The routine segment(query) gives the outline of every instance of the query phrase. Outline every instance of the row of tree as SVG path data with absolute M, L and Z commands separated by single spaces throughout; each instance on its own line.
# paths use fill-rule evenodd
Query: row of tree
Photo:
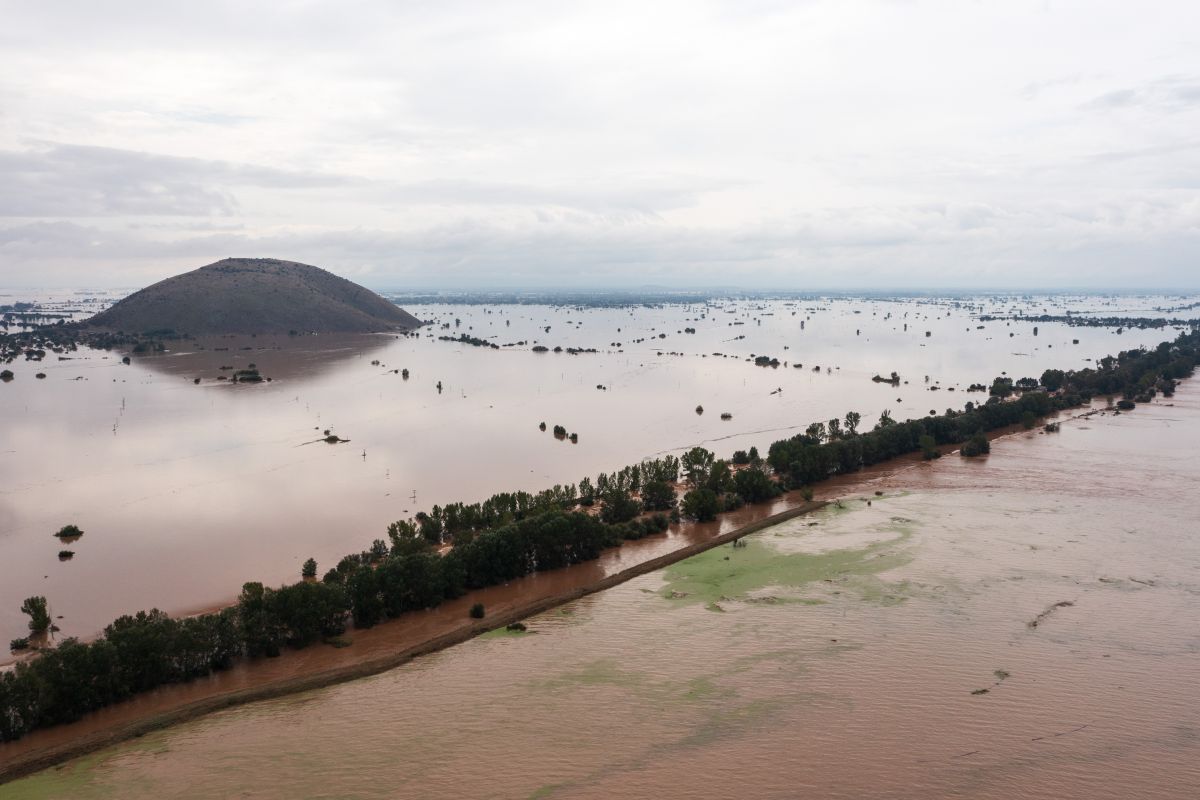
M 1038 385 L 1009 400 L 994 394 L 985 404 L 898 423 L 885 412 L 870 432 L 860 433 L 857 413 L 809 426 L 804 433 L 772 444 L 764 464 L 756 450 L 733 455 L 736 468 L 703 448 L 694 448 L 681 456 L 648 461 L 574 485 L 532 494 L 523 492 L 498 494 L 479 504 L 455 503 L 395 524 L 366 551 L 346 556 L 318 582 L 311 579 L 274 589 L 255 583 L 246 583 L 235 607 L 178 621 L 157 610 L 119 618 L 93 643 L 69 639 L 0 675 L 0 740 L 16 739 L 32 730 L 78 718 L 87 712 L 164 684 L 189 680 L 230 666 L 238 657 L 276 656 L 284 647 L 300 647 L 341 634 L 350 622 L 362 628 L 411 611 L 428 608 L 473 589 L 499 584 L 541 570 L 553 569 L 597 558 L 604 548 L 667 529 L 670 514 L 705 521 L 743 504 L 768 501 L 786 488 L 801 487 L 893 457 L 966 441 L 974 451 L 987 445 L 982 433 L 1082 403 L 1095 396 L 1118 396 L 1127 404 L 1174 390 L 1176 381 L 1192 374 L 1200 354 L 1200 333 L 1193 331 L 1151 350 L 1134 350 L 1100 360 L 1094 368 L 1072 372 L 1046 371 Z M 31 598 L 24 609 L 38 625 L 47 620 L 44 598 Z M 683 475 L 689 487 L 678 509 L 673 484 Z M 434 545 L 449 539 L 455 546 L 440 556 Z M 600 503 L 599 515 L 575 508 Z M 317 574 L 311 559 L 302 570 L 309 576 Z
M 1193 331 L 1151 350 L 1133 350 L 1100 359 L 1095 367 L 1077 371 L 1045 370 L 1041 380 L 996 378 L 988 401 L 980 406 L 969 402 L 963 411 L 947 410 L 944 414 L 898 423 L 885 411 L 871 432 L 857 434 L 857 420 L 848 415 L 844 424 L 836 419 L 810 426 L 805 433 L 771 444 L 767 460 L 773 470 L 792 488 L 806 485 L 919 450 L 927 457 L 936 457 L 936 446 L 968 442 L 971 455 L 986 452 L 986 442 L 978 439 L 983 433 L 1019 423 L 1029 427 L 1032 420 L 1052 412 L 1079 406 L 1097 396 L 1120 397 L 1123 408 L 1133 408 L 1136 402 L 1149 402 L 1158 392 L 1171 395 L 1177 380 L 1192 374 L 1200 352 L 1200 332 Z
M 397 538 L 411 538 L 415 532 L 433 544 L 453 543 L 460 544 L 483 532 L 551 510 L 589 507 L 614 497 L 614 492 L 639 493 L 647 483 L 670 483 L 679 479 L 680 459 L 674 456 L 665 456 L 625 467 L 612 473 L 600 473 L 594 481 L 586 476 L 576 484 L 558 485 L 536 493 L 522 491 L 499 493 L 479 503 L 451 503 L 444 506 L 435 505 L 428 513 L 422 512 L 409 519 L 393 523 L 387 532 L 394 543 Z M 670 510 L 665 507 L 656 510 Z

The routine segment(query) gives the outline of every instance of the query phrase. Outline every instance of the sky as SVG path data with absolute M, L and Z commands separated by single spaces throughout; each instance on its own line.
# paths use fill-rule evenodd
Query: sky
M 275 257 L 315 264 L 377 289 L 584 288 L 907 289 L 1200 288 L 1200 2 L 819 1 L 497 2 L 358 0 L 259 3 L 0 0 L 0 287 L 137 287 L 229 256 Z

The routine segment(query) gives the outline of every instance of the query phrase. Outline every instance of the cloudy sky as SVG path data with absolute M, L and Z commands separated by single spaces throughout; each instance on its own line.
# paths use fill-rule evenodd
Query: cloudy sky
M 0 286 L 136 286 L 228 256 L 273 256 L 320 265 L 376 288 L 731 286 L 753 288 L 1200 287 L 1200 2 L 948 1 L 535 2 L 354 0 L 251 4 L 242 2 L 0 1 Z

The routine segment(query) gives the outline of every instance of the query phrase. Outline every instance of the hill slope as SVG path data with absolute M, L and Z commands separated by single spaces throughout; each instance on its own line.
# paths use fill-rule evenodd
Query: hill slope
M 132 294 L 86 322 L 91 327 L 136 333 L 167 329 L 194 335 L 235 333 L 340 332 L 368 332 L 417 327 L 421 324 L 415 317 L 366 288 L 313 266 L 274 259 L 231 258 L 167 279 Z

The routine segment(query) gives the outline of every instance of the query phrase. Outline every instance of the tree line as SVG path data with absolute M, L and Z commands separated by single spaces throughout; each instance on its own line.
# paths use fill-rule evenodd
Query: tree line
M 705 522 L 744 504 L 769 501 L 787 489 L 801 488 L 809 498 L 813 483 L 911 452 L 936 453 L 939 445 L 965 443 L 978 450 L 983 433 L 1084 403 L 1097 396 L 1119 396 L 1128 407 L 1174 391 L 1177 380 L 1192 375 L 1200 352 L 1200 332 L 1193 331 L 1151 350 L 1131 350 L 1097 361 L 1095 367 L 1077 371 L 1047 370 L 1040 380 L 1022 379 L 1006 389 L 1015 399 L 996 392 L 984 403 L 900 423 L 885 411 L 871 431 L 860 432 L 861 416 L 856 413 L 810 425 L 804 433 L 772 443 L 764 460 L 754 448 L 725 461 L 704 448 L 641 463 L 539 492 L 499 493 L 480 503 L 452 503 L 395 523 L 365 551 L 344 557 L 317 582 L 315 560 L 307 561 L 302 570 L 307 579 L 275 589 L 255 582 L 245 584 L 235 606 L 213 613 L 175 620 L 157 609 L 119 617 L 92 643 L 69 638 L 0 674 L 0 741 L 17 739 L 30 731 L 64 722 L 158 686 L 191 680 L 230 667 L 237 658 L 276 657 L 285 647 L 301 648 L 323 640 L 335 643 L 350 623 L 362 629 L 412 611 L 431 608 L 474 589 L 501 584 L 537 571 L 555 569 L 597 558 L 605 548 L 662 531 L 681 516 Z M 22 610 L 30 615 L 31 630 L 47 621 L 45 598 L 29 598 Z M 680 503 L 673 484 L 682 479 L 687 487 Z M 443 543 L 454 544 L 444 555 L 437 550 Z M 599 504 L 598 514 L 581 510 Z

